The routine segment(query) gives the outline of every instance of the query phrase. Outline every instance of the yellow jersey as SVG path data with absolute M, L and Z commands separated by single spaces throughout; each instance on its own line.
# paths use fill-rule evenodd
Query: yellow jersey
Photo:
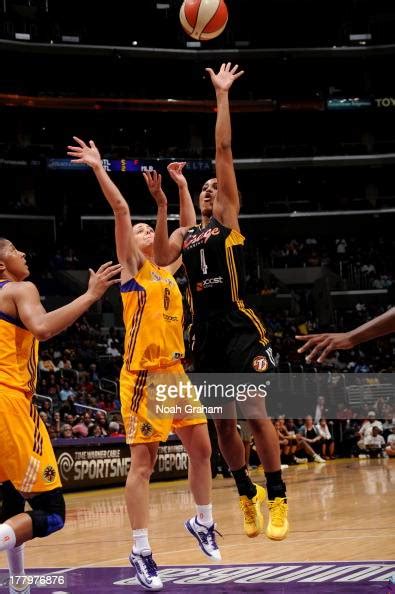
M 157 369 L 170 366 L 184 357 L 183 323 L 183 307 L 181 293 L 173 276 L 166 270 L 157 266 L 147 259 L 141 268 L 135 276 L 120 287 L 123 306 L 123 313 L 125 328 L 124 370 L 131 371 Z
M 38 347 L 39 343 L 32 333 L 25 328 L 20 320 L 0 311 L 0 388 L 3 387 L 21 392 L 30 397 L 34 394 L 37 379 Z M 6 284 L 12 281 L 4 280 L 0 280 L 0 289 Z

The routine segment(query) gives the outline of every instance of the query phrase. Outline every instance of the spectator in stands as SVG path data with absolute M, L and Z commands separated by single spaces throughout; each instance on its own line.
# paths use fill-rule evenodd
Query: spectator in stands
M 355 418 L 355 413 L 344 403 L 337 403 L 336 419 L 341 420 L 347 420 Z
M 52 424 L 53 420 L 52 405 L 50 401 L 49 400 L 45 400 L 43 401 L 42 401 L 39 407 L 40 411 L 45 413 L 49 424 Z
M 339 256 L 342 256 L 346 254 L 347 248 L 347 242 L 344 238 L 339 239 L 341 238 L 335 240 L 336 251 Z
M 65 424 L 61 426 L 60 437 L 65 438 L 75 438 L 74 434 L 73 436 L 72 426 L 69 424 Z
M 59 412 L 60 412 L 62 418 L 64 418 L 65 414 L 73 415 L 74 419 L 77 414 L 77 411 L 74 400 L 74 396 L 69 396 L 65 402 L 64 401 L 62 405 Z
M 78 382 L 82 384 L 83 384 L 89 380 L 89 374 L 86 370 L 83 364 L 84 363 L 79 362 L 76 367 L 76 369 L 78 376 Z
M 393 425 L 391 434 L 388 435 L 387 441 L 387 445 L 385 449 L 386 454 L 390 457 L 395 457 L 395 425 L 394 427 Z
M 73 426 L 72 431 L 73 429 L 73 434 L 78 437 L 87 437 L 89 433 L 89 429 L 93 423 L 91 416 L 89 412 L 85 412 L 78 423 Z
M 94 384 L 96 384 L 100 382 L 100 380 L 99 376 L 97 372 L 97 365 L 93 363 L 89 365 L 89 380 Z
M 49 373 L 47 374 L 53 373 L 57 373 L 58 369 L 55 365 L 51 357 L 48 352 L 49 351 L 44 351 L 41 356 L 41 358 L 39 361 L 39 368 L 40 372 Z
M 62 358 L 58 363 L 58 368 L 61 369 L 72 369 L 72 364 L 69 358 L 71 356 L 70 355 L 69 351 L 65 350 Z
M 106 350 L 106 354 L 107 354 L 113 357 L 120 357 L 121 355 L 121 354 L 118 349 L 117 349 L 113 340 L 109 340 L 109 345 Z
M 107 435 L 107 420 L 106 415 L 105 413 L 101 411 L 97 411 L 95 418 L 96 425 L 98 425 L 101 429 L 101 434 L 105 436 Z
M 60 422 L 60 413 L 58 412 L 54 412 L 53 417 L 51 428 L 51 439 L 56 438 L 60 436 L 61 427 Z
M 372 433 L 366 437 L 365 436 L 364 443 L 365 451 L 368 453 L 369 457 L 374 457 L 374 458 L 382 456 L 385 443 L 384 439 L 378 427 L 374 426 L 372 429 Z
M 109 423 L 108 428 L 108 437 L 113 437 L 111 438 L 120 437 L 126 437 L 125 434 L 121 433 L 120 430 L 120 426 L 118 422 L 113 421 Z
M 319 419 L 319 424 L 317 425 L 317 429 L 322 439 L 321 446 L 321 456 L 327 460 L 335 458 L 334 453 L 334 449 L 335 445 L 334 440 L 329 429 L 325 418 Z
M 89 436 L 92 437 L 100 437 L 107 436 L 107 432 L 103 433 L 102 427 L 100 425 L 96 424 L 92 425 L 92 426 L 89 431 Z
M 60 390 L 59 395 L 61 402 L 63 402 L 67 401 L 70 396 L 75 397 L 75 391 L 70 386 L 69 382 L 65 381 L 62 389 Z
M 308 415 L 304 420 L 304 424 L 299 428 L 299 433 L 304 439 L 304 441 L 308 443 L 317 454 L 319 454 L 321 447 L 322 438 L 318 430 L 314 425 L 312 416 Z
M 325 418 L 327 415 L 329 411 L 325 404 L 325 399 L 323 396 L 319 396 L 317 400 L 314 419 L 314 424 L 318 424 L 321 418 Z
M 381 435 L 383 430 L 382 423 L 376 419 L 376 415 L 374 411 L 369 411 L 367 419 L 363 423 L 359 431 L 359 435 L 360 439 L 357 445 L 362 452 L 366 451 L 366 447 L 369 442 L 370 438 L 373 434 L 373 429 L 376 428 Z

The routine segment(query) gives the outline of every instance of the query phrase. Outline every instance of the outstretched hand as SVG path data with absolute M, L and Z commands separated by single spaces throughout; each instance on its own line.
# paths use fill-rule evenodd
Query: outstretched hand
M 100 299 L 110 286 L 121 283 L 118 275 L 122 272 L 122 266 L 119 264 L 112 265 L 111 261 L 104 263 L 102 264 L 96 272 L 89 268 L 90 275 L 88 288 L 87 292 L 96 300 Z
M 168 172 L 171 178 L 174 180 L 178 187 L 187 186 L 187 181 L 183 173 L 183 170 L 187 162 L 171 162 L 167 167 Z
M 216 91 L 223 91 L 227 92 L 230 88 L 235 80 L 241 77 L 244 73 L 244 71 L 238 71 L 238 64 L 232 67 L 232 63 L 223 63 L 217 75 L 210 67 L 205 69 L 209 74 L 213 85 Z
M 167 206 L 167 200 L 162 188 L 161 184 L 162 180 L 162 176 L 155 171 L 142 172 L 149 191 L 152 196 L 156 202 L 158 206 Z
M 353 347 L 352 341 L 348 333 L 324 333 L 326 334 L 308 335 L 301 335 L 295 336 L 296 340 L 306 342 L 302 347 L 298 349 L 298 353 L 303 353 L 310 351 L 305 358 L 308 363 L 315 361 L 322 363 L 327 359 L 331 352 L 338 350 L 345 350 Z
M 101 166 L 102 164 L 101 156 L 93 140 L 89 140 L 89 146 L 82 140 L 77 137 L 73 136 L 73 138 L 79 146 L 67 146 L 68 150 L 67 155 L 74 158 L 70 161 L 73 163 L 82 163 L 87 165 L 93 168 Z

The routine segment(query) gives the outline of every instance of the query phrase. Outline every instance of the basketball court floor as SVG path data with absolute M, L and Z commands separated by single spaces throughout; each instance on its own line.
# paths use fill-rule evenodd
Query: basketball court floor
M 194 540 L 184 529 L 183 522 L 195 512 L 187 481 L 152 484 L 150 505 L 150 539 L 164 584 L 164 592 L 199 594 L 248 592 L 281 593 L 305 592 L 318 594 L 347 593 L 395 593 L 395 504 L 395 461 L 350 459 L 291 467 L 284 471 L 288 487 L 291 532 L 286 540 L 281 542 L 269 541 L 264 535 L 250 540 L 243 534 L 237 494 L 232 479 L 215 478 L 213 500 L 217 526 L 224 538 L 218 537 L 223 559 L 221 564 L 213 564 L 200 552 Z M 36 539 L 26 546 L 26 562 L 28 573 L 49 575 L 45 589 L 33 587 L 32 591 L 63 594 L 142 592 L 128 563 L 131 540 L 122 488 L 66 494 L 68 517 L 64 530 L 44 540 Z M 262 474 L 253 470 L 253 477 L 257 482 Z

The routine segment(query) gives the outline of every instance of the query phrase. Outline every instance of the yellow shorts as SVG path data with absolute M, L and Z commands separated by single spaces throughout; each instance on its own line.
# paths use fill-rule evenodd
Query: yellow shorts
M 37 409 L 30 399 L 23 394 L 0 385 L 0 482 L 11 481 L 15 488 L 22 493 L 38 493 L 51 490 L 62 486 L 54 452 L 47 430 L 38 413 Z
M 155 388 L 158 384 L 177 386 L 181 383 L 189 383 L 189 378 L 185 373 L 181 363 L 176 363 L 170 367 L 152 371 L 143 370 L 139 371 L 127 371 L 123 367 L 120 378 L 121 410 L 126 433 L 126 442 L 130 444 L 151 443 L 167 440 L 169 433 L 173 432 L 177 433 L 177 429 L 199 424 L 208 423 L 205 414 L 201 412 L 184 412 L 183 403 L 179 400 L 162 403 L 158 402 L 158 407 L 162 409 L 167 407 L 173 409 L 179 406 L 182 410 L 162 412 L 157 410 L 154 395 Z

